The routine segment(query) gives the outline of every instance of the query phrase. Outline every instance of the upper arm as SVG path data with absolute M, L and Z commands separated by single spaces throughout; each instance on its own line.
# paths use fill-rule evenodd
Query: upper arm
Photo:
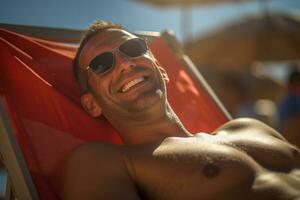
M 134 199 L 139 199 L 136 188 L 130 176 L 123 160 L 123 156 L 115 146 L 101 143 L 90 143 L 82 146 L 74 151 L 66 162 L 63 172 L 62 180 L 61 193 L 62 199 Z

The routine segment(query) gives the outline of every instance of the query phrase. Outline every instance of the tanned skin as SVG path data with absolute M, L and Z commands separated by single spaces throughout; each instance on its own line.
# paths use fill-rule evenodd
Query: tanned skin
M 228 122 L 210 134 L 200 133 L 193 135 L 186 130 L 170 107 L 166 97 L 166 74 L 150 52 L 143 56 L 135 59 L 128 59 L 118 52 L 115 52 L 116 61 L 113 69 L 106 74 L 98 75 L 86 68 L 94 57 L 102 52 L 109 51 L 129 39 L 137 37 L 123 30 L 110 28 L 92 37 L 85 45 L 80 56 L 79 63 L 81 70 L 88 82 L 90 91 L 82 95 L 81 100 L 84 109 L 92 116 L 97 117 L 103 114 L 117 130 L 125 144 L 121 146 L 99 142 L 93 142 L 82 145 L 74 151 L 66 162 L 63 174 L 61 192 L 62 199 L 79 200 L 85 199 L 98 200 L 120 199 L 183 200 L 187 199 L 192 200 L 238 200 L 243 199 L 260 200 L 283 200 L 300 199 L 300 157 L 299 150 L 288 142 L 277 132 L 261 122 L 251 119 L 239 119 Z M 125 84 L 139 77 L 145 77 L 145 81 L 139 83 L 131 88 L 126 92 L 121 92 Z M 162 95 L 157 94 L 159 89 Z

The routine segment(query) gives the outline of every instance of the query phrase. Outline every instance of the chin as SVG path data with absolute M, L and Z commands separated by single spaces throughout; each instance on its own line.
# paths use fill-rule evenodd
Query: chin
M 136 99 L 134 103 L 131 108 L 136 111 L 144 111 L 150 109 L 154 109 L 157 107 L 164 107 L 166 104 L 166 98 L 165 93 L 161 92 L 163 93 L 160 95 L 155 92 L 156 93 L 150 93 L 152 94 L 145 95 L 141 98 Z

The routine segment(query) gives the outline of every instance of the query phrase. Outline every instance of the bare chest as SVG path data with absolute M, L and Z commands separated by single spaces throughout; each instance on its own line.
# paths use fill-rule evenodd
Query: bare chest
M 199 197 L 206 199 L 245 199 L 245 194 L 250 193 L 253 183 L 263 167 L 280 170 L 287 170 L 295 165 L 293 150 L 280 146 L 282 143 L 275 144 L 270 141 L 265 140 L 261 140 L 262 144 L 250 138 L 243 138 L 225 137 L 228 139 L 207 135 L 197 137 L 187 138 L 169 138 L 158 144 L 140 147 L 131 151 L 128 155 L 131 165 L 131 173 L 136 182 L 141 193 L 150 199 L 199 199 Z
M 129 158 L 131 165 L 131 173 L 133 178 L 137 184 L 140 191 L 146 198 L 153 199 L 199 199 L 200 197 L 204 199 L 240 199 L 242 194 L 249 191 L 259 169 L 255 162 L 243 152 L 239 150 L 227 145 L 199 140 L 187 139 L 182 138 L 178 139 L 170 138 L 160 144 L 136 149 L 129 154 Z M 235 191 L 230 193 L 227 191 Z

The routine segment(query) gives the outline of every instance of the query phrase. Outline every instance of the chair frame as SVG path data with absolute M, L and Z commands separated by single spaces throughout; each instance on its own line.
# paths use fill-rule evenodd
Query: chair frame
M 0 98 L 0 148 L 1 158 L 8 174 L 6 192 L 5 199 L 16 199 L 14 198 L 25 200 L 35 199 L 39 199 L 30 174 L 23 158 L 22 153 L 16 140 L 12 124 L 9 120 L 8 112 L 7 108 L 4 103 L 3 99 Z

